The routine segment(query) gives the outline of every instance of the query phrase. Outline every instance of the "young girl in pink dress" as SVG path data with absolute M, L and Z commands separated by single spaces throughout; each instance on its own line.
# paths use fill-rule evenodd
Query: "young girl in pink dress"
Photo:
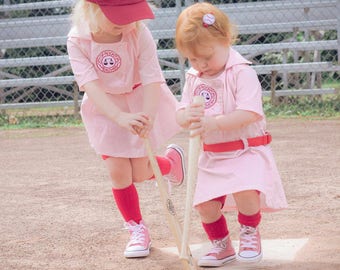
M 67 47 L 70 61 L 74 75 L 80 90 L 85 92 L 81 107 L 81 116 L 87 132 L 90 143 L 97 154 L 101 155 L 108 169 L 112 184 L 113 197 L 130 233 L 130 239 L 124 252 L 125 257 L 138 257 L 147 256 L 150 251 L 151 242 L 148 229 L 142 218 L 137 190 L 134 183 L 153 178 L 153 173 L 143 144 L 144 138 L 149 137 L 153 148 L 157 149 L 180 130 L 175 118 L 175 111 L 178 103 L 166 84 L 160 68 L 157 56 L 155 43 L 148 28 L 140 20 L 155 18 L 146 0 L 79 0 L 75 6 L 72 17 L 73 26 L 68 35 Z M 173 183 L 180 184 L 183 180 L 184 170 L 182 149 L 175 145 L 169 145 L 164 157 L 158 156 L 157 160 L 161 170 Z
M 189 60 L 192 67 L 187 73 L 180 107 L 177 112 L 177 121 L 182 127 L 190 129 L 194 135 L 200 135 L 203 140 L 203 150 L 199 159 L 197 184 L 194 199 L 194 205 L 200 215 L 203 227 L 213 246 L 210 252 L 197 261 L 200 266 L 208 266 L 215 267 L 220 266 L 235 259 L 245 262 L 256 262 L 262 258 L 262 253 L 259 226 L 261 219 L 261 210 L 273 211 L 282 209 L 287 207 L 286 199 L 279 174 L 269 144 L 272 138 L 266 129 L 266 121 L 262 106 L 262 91 L 256 72 L 249 66 L 250 62 L 245 59 L 231 47 L 235 34 L 226 14 L 209 3 L 197 3 L 185 9 L 178 18 L 176 29 L 176 46 L 180 53 Z M 238 210 L 238 220 L 240 224 L 240 244 L 237 256 L 232 245 L 225 217 L 222 210 Z M 205 97 L 205 107 L 191 104 L 194 95 L 201 95 Z

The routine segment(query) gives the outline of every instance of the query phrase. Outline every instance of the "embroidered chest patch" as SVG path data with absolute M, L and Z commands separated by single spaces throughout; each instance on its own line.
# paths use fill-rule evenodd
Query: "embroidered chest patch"
M 195 88 L 194 93 L 194 95 L 200 95 L 204 97 L 205 101 L 205 109 L 207 109 L 213 106 L 217 101 L 217 93 L 214 88 L 211 87 L 205 84 L 200 84 Z
M 113 51 L 109 50 L 104 50 L 106 51 L 102 51 L 97 57 L 96 60 L 96 64 L 99 70 L 103 71 L 101 72 L 109 73 L 114 72 L 120 68 L 121 64 L 121 58 L 118 54 Z

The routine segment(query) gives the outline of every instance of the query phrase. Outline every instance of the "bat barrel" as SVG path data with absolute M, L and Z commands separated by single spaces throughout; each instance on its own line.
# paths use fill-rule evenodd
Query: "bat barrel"
M 199 153 L 200 153 L 201 143 L 200 136 L 189 137 L 188 165 L 187 178 L 186 200 L 184 220 L 182 237 L 181 246 L 180 258 L 184 260 L 188 258 L 188 251 L 186 247 L 190 246 L 189 245 L 189 236 L 191 217 L 193 201 L 193 197 L 197 175 L 197 168 Z M 203 106 L 204 102 L 204 98 L 201 96 L 195 96 L 193 102 L 193 103 L 200 104 Z
M 179 252 L 180 252 L 181 244 L 182 233 L 180 224 L 175 211 L 174 210 L 173 203 L 169 195 L 165 186 L 161 172 L 156 159 L 153 153 L 150 142 L 147 138 L 144 141 L 146 149 L 150 162 L 153 171 L 155 176 L 160 193 L 161 200 L 165 211 L 170 230 L 173 235 L 175 239 L 175 242 Z M 182 264 L 184 270 L 195 270 L 196 268 L 193 258 L 191 254 L 189 246 L 186 246 L 187 254 L 186 260 L 181 260 Z

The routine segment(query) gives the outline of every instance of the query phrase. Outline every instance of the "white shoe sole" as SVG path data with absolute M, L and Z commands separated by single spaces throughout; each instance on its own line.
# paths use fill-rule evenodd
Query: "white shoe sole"
M 128 251 L 125 250 L 124 252 L 124 256 L 127 258 L 132 258 L 145 257 L 149 255 L 150 254 L 151 242 L 150 243 L 148 248 L 144 250 Z
M 200 259 L 197 264 L 201 267 L 218 267 L 233 261 L 236 259 L 236 255 L 232 256 L 230 256 L 222 260 L 204 260 Z
M 261 261 L 261 260 L 263 256 L 262 251 L 260 254 L 254 257 L 246 258 L 247 257 L 242 257 L 238 255 L 237 255 L 236 259 L 238 260 L 236 261 L 247 263 L 256 263 L 260 261 Z

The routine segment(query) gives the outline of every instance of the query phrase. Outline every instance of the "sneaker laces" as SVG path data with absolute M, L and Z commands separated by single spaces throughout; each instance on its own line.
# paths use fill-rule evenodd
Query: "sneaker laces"
M 225 249 L 227 248 L 227 241 L 224 239 L 220 239 L 222 240 L 213 240 L 212 242 L 213 246 L 209 253 L 210 254 L 217 254 L 221 252 Z
M 124 226 L 125 228 L 125 229 L 129 230 L 130 234 L 131 234 L 131 238 L 129 242 L 129 245 L 142 244 L 144 243 L 145 239 L 145 226 L 142 224 L 138 224 L 134 225 L 127 223 L 126 222 Z
M 256 249 L 258 240 L 257 242 L 256 228 L 249 226 L 243 226 L 245 225 L 241 226 L 241 233 L 240 231 L 241 237 L 240 246 L 243 248 Z

